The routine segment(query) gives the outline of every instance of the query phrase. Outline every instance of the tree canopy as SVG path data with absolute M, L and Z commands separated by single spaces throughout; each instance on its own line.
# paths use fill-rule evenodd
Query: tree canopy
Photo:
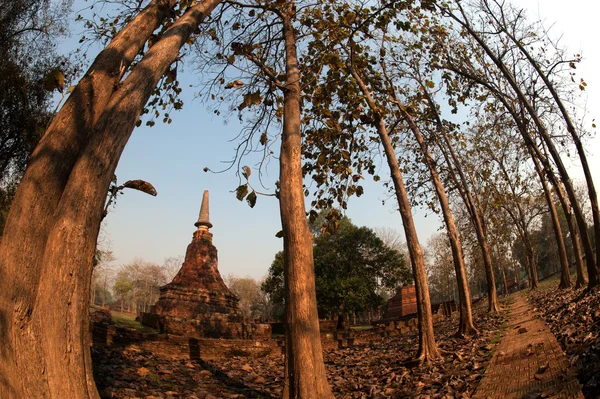
M 402 254 L 395 249 L 387 247 L 372 229 L 365 227 L 358 227 L 345 217 L 340 220 L 338 228 L 332 233 L 320 234 L 316 239 L 313 247 L 316 281 L 317 303 L 320 317 L 328 317 L 365 311 L 381 306 L 384 290 L 394 290 L 397 286 L 406 284 L 411 281 L 410 271 Z M 262 288 L 274 298 L 282 298 L 283 283 L 282 276 L 283 270 L 282 253 L 278 252 L 269 270 L 269 274 Z

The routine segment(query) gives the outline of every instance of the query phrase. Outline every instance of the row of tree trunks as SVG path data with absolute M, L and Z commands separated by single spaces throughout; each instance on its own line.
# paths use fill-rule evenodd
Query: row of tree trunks
M 572 214 L 570 205 L 561 183 L 556 177 L 552 170 L 548 157 L 543 154 L 533 140 L 526 127 L 527 122 L 522 120 L 520 115 L 509 101 L 503 96 L 496 92 L 494 95 L 504 106 L 508 110 L 516 124 L 522 137 L 542 182 L 544 185 L 545 194 L 549 207 L 554 206 L 553 202 L 549 203 L 551 199 L 545 191 L 549 189 L 545 183 L 544 175 L 548 177 L 555 189 L 566 218 L 573 246 L 577 276 L 576 288 L 579 288 L 587 283 L 583 271 L 583 263 L 580 244 L 577 230 L 573 222 Z M 568 268 L 564 271 L 564 266 L 561 260 L 561 284 L 562 288 L 567 288 L 571 286 Z M 558 228 L 560 232 L 560 224 L 556 227 L 556 222 L 553 221 L 553 227 L 556 237 Z M 568 285 L 562 281 L 568 279 Z M 484 82 L 478 82 L 485 86 Z M 562 238 L 562 231 L 559 236 Z M 557 245 L 560 245 L 557 240 Z
M 569 263 L 567 256 L 566 249 L 563 237 L 557 210 L 549 187 L 538 159 L 534 155 L 531 150 L 528 150 L 533 161 L 536 172 L 540 179 L 550 214 L 559 256 L 561 276 L 559 288 L 564 289 L 569 288 L 573 285 L 570 280 Z
M 431 180 L 435 190 L 442 212 L 452 253 L 459 296 L 459 309 L 460 313 L 458 330 L 456 336 L 462 336 L 476 334 L 477 332 L 473 322 L 471 303 L 471 297 L 468 282 L 463 252 L 455 222 L 450 207 L 448 199 L 436 166 L 423 137 L 417 125 L 412 117 L 398 101 L 397 103 L 401 112 L 406 120 L 418 143 L 431 176 Z
M 520 41 L 505 28 L 504 31 L 534 68 L 551 94 L 562 115 L 569 133 L 574 143 L 583 169 L 592 210 L 596 247 L 596 267 L 600 269 L 600 256 L 598 255 L 600 250 L 600 209 L 598 203 L 597 193 L 594 184 L 586 154 L 583 145 L 572 120 L 564 104 L 554 86 L 547 75 L 541 68 L 539 63 L 532 57 L 530 52 L 526 50 L 522 42 Z
M 490 249 L 487 240 L 483 223 L 483 217 L 480 206 L 477 205 L 469 187 L 468 180 L 463 171 L 457 154 L 440 120 L 438 118 L 438 131 L 442 137 L 445 145 L 438 143 L 443 154 L 452 176 L 469 211 L 476 235 L 477 239 L 482 255 L 487 285 L 488 307 L 489 312 L 494 313 L 500 310 Z
M 410 256 L 416 292 L 419 335 L 419 347 L 416 357 L 417 361 L 426 361 L 440 357 L 440 353 L 435 341 L 430 297 L 422 251 L 414 223 L 411 207 L 395 152 L 387 131 L 385 122 L 368 88 L 350 63 L 349 72 L 358 84 L 374 117 L 379 138 L 384 150 L 392 179 L 407 242 L 408 251 Z
M 500 72 L 515 94 L 536 127 L 537 132 L 547 147 L 561 179 L 572 206 L 579 230 L 580 237 L 586 258 L 586 263 L 588 274 L 588 289 L 590 290 L 596 287 L 600 283 L 598 269 L 596 265 L 595 257 L 588 232 L 586 222 L 570 178 L 558 151 L 544 124 L 512 74 L 508 68 L 504 63 L 490 48 L 485 41 L 473 28 L 470 24 L 462 7 L 458 5 L 460 11 L 464 19 L 460 18 L 447 9 L 441 10 L 462 26 L 469 34 L 481 47 Z
M 575 259 L 576 274 L 577 276 L 575 288 L 580 288 L 586 285 L 587 283 L 584 273 L 583 258 L 577 229 L 574 222 L 570 205 L 562 187 L 552 171 L 548 171 L 547 174 L 554 185 L 565 216 L 573 248 L 573 256 Z

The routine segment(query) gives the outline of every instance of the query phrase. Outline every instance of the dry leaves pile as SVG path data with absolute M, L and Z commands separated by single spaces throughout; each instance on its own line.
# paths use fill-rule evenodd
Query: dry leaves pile
M 547 285 L 540 289 L 529 293 L 529 297 L 536 306 L 536 310 L 548 324 L 567 355 L 572 365 L 578 368 L 578 378 L 581 384 L 584 395 L 590 398 L 596 398 L 600 389 L 600 293 L 597 289 L 588 294 L 585 289 L 575 290 L 558 290 L 558 282 Z
M 435 323 L 436 335 L 440 349 L 444 351 L 442 359 L 419 366 L 410 365 L 409 360 L 417 351 L 417 338 L 415 334 L 386 338 L 367 345 L 357 345 L 351 348 L 325 351 L 324 356 L 330 383 L 336 397 L 341 398 L 457 398 L 470 397 L 477 385 L 492 355 L 505 315 L 487 315 L 484 306 L 474 309 L 475 322 L 480 334 L 474 338 L 453 338 L 457 321 L 456 313 L 453 318 L 440 320 Z M 236 357 L 207 361 L 172 361 L 146 353 L 99 347 L 93 349 L 94 371 L 101 396 L 105 398 L 188 398 L 192 399 L 235 398 L 280 398 L 283 386 L 283 357 L 250 358 Z

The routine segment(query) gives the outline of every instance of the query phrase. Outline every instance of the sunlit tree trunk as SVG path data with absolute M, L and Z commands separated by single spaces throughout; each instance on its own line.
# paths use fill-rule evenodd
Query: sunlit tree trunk
M 285 47 L 286 82 L 284 90 L 283 117 L 280 158 L 280 190 L 279 197 L 284 246 L 286 313 L 286 345 L 284 398 L 315 399 L 334 398 L 328 384 L 323 359 L 317 310 L 313 252 L 313 239 L 306 220 L 301 159 L 302 149 L 301 124 L 301 93 L 295 33 L 292 23 L 294 12 L 294 2 L 290 1 L 285 7 L 282 18 Z
M 419 347 L 416 359 L 420 361 L 427 361 L 441 356 L 435 341 L 430 297 L 422 250 L 417 235 L 410 204 L 396 155 L 388 134 L 385 122 L 367 87 L 355 70 L 350 66 L 350 72 L 359 85 L 372 113 L 375 118 L 378 135 L 386 156 L 402 220 L 409 254 L 411 261 L 417 299 L 417 311 L 419 334 Z
M 112 87 L 120 78 L 120 62 L 116 62 L 116 69 L 91 73 L 91 81 L 104 72 L 110 75 L 98 89 L 87 92 L 92 98 L 78 98 L 55 122 L 34 153 L 32 161 L 19 188 L 21 195 L 17 198 L 8 221 L 9 235 L 3 237 L 0 254 L 2 265 L 2 313 L 0 323 L 3 340 L 1 345 L 0 398 L 97 398 L 89 350 L 89 320 L 87 299 L 90 293 L 92 262 L 105 197 L 119 157 L 147 100 L 166 69 L 176 59 L 180 48 L 200 22 L 219 1 L 208 0 L 193 7 L 175 22 L 118 87 Z M 142 40 L 132 56 L 137 53 L 145 41 L 143 32 L 152 32 L 159 22 L 153 24 L 151 19 L 136 22 L 137 30 L 126 30 L 131 41 Z M 103 105 L 93 101 L 102 90 L 108 97 Z M 29 222 L 23 221 L 25 209 L 36 224 L 32 229 Z M 15 254 L 15 248 L 28 251 L 27 255 Z M 82 106 L 89 107 L 87 114 L 81 110 Z M 133 51 L 128 41 L 126 51 Z M 114 50 L 107 50 L 115 58 Z M 28 277 L 21 283 L 24 273 Z M 4 312 L 11 308 L 10 316 Z
M 452 253 L 453 261 L 457 283 L 459 302 L 459 309 L 460 313 L 458 330 L 456 335 L 460 336 L 476 334 L 477 331 L 473 323 L 470 292 L 468 284 L 467 276 L 463 252 L 455 222 L 450 207 L 447 196 L 436 168 L 435 162 L 432 158 L 426 143 L 418 127 L 409 113 L 398 103 L 400 109 L 402 113 L 417 141 L 423 154 L 424 160 L 430 172 L 431 180 L 437 195 L 446 227 Z
M 438 121 L 439 131 L 446 146 L 439 144 L 450 170 L 451 175 L 459 189 L 461 195 L 471 217 L 477 239 L 482 255 L 487 285 L 488 307 L 488 311 L 492 313 L 498 312 L 500 308 L 498 300 L 496 285 L 490 249 L 487 240 L 483 224 L 482 215 L 480 208 L 476 203 L 471 192 L 467 179 L 464 173 L 460 162 L 452 144 L 447 134 Z M 458 174 L 458 179 L 455 175 Z

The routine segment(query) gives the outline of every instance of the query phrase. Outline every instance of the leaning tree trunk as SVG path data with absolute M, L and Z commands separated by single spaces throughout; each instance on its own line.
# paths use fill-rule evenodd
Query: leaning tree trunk
M 301 93 L 295 34 L 291 19 L 294 3 L 290 1 L 283 19 L 283 28 L 286 56 L 286 84 L 284 90 L 284 104 L 280 159 L 280 211 L 283 233 L 284 249 L 286 312 L 286 344 L 284 398 L 314 399 L 327 398 L 334 398 L 328 384 L 323 359 L 317 309 L 312 236 L 306 222 L 301 156 L 302 151 L 301 122 Z
M 563 209 L 569 232 L 573 248 L 573 256 L 575 259 L 575 263 L 577 278 L 575 286 L 576 289 L 580 288 L 586 285 L 587 283 L 584 273 L 583 260 L 578 233 L 574 223 L 570 205 L 564 192 L 563 188 L 554 175 L 552 171 L 547 171 L 550 178 L 555 181 L 554 185 L 555 185 L 557 195 Z
M 38 311 L 33 307 L 40 282 L 41 264 L 53 218 L 72 168 L 88 139 L 93 126 L 103 111 L 120 77 L 121 69 L 127 69 L 152 33 L 168 15 L 170 7 L 174 2 L 153 1 L 115 36 L 108 46 L 100 53 L 52 122 L 32 154 L 11 206 L 0 246 L 0 333 L 1 340 L 0 359 L 0 397 L 27 397 L 26 392 L 31 392 L 31 397 L 42 397 L 35 392 L 44 392 L 44 383 L 36 384 L 29 383 L 35 374 L 43 381 L 42 360 L 19 355 L 40 344 L 32 326 L 32 316 Z
M 537 159 L 532 150 L 528 148 L 532 160 L 536 171 L 542 184 L 543 190 L 550 213 L 555 239 L 557 244 L 561 271 L 561 276 L 559 288 L 563 289 L 570 288 L 572 285 L 570 280 L 569 263 L 567 256 L 566 249 L 563 237 L 557 210 L 552 197 L 552 194 L 549 188 L 538 159 Z
M 452 163 L 447 159 L 448 166 L 454 164 L 457 172 L 460 178 L 460 182 L 456 182 L 462 187 L 463 199 L 470 210 L 470 214 L 478 242 L 482 255 L 487 285 L 488 307 L 488 312 L 493 313 L 497 312 L 501 309 L 499 304 L 491 256 L 491 252 L 489 247 L 483 225 L 481 208 L 476 204 L 461 166 L 460 162 L 452 144 L 448 136 L 442 127 L 441 130 L 442 136 L 452 159 Z M 441 128 L 441 123 L 437 123 Z
M 417 235 L 410 204 L 399 165 L 382 116 L 366 85 L 350 64 L 349 71 L 357 82 L 376 120 L 376 126 L 380 141 L 384 149 L 401 215 L 409 253 L 411 260 L 417 300 L 417 310 L 419 334 L 419 347 L 416 357 L 418 361 L 426 361 L 441 357 L 436 343 L 433 328 L 433 319 L 429 291 L 422 250 Z
M 449 204 L 447 196 L 436 168 L 435 162 L 432 157 L 421 133 L 418 127 L 410 114 L 398 103 L 400 109 L 412 132 L 413 132 L 423 154 L 425 163 L 429 169 L 433 185 L 441 207 L 444 220 L 446 225 L 448 237 L 452 253 L 458 290 L 460 315 L 457 336 L 461 336 L 478 334 L 473 322 L 471 298 L 462 248 L 455 222 Z
M 17 284 L 8 292 L 15 308 L 13 331 L 11 337 L 3 342 L 1 396 L 9 398 L 98 398 L 91 368 L 88 306 L 92 268 L 92 261 L 106 193 L 121 153 L 144 106 L 167 67 L 176 59 L 180 48 L 204 17 L 220 1 L 208 0 L 193 7 L 174 23 L 158 42 L 153 46 L 111 97 L 85 143 L 75 150 L 77 137 L 73 137 L 64 144 L 73 151 L 72 157 L 79 151 L 79 156 L 72 166 L 63 190 L 55 187 L 48 192 L 53 195 L 60 191 L 60 201 L 53 208 L 48 205 L 43 213 L 38 206 L 37 213 L 46 225 L 46 237 L 30 256 L 36 262 L 28 265 L 37 275 L 37 279 L 28 283 L 34 297 L 25 298 Z M 63 165 L 52 165 L 47 174 L 57 180 L 64 178 Z M 2 257 L 17 265 L 21 262 L 4 249 L 7 242 L 3 240 Z M 22 182 L 24 192 L 36 189 L 35 179 Z M 18 281 L 18 274 L 7 274 L 2 280 Z M 35 205 L 41 199 L 33 197 L 24 201 Z M 18 217 L 14 218 L 12 228 L 18 229 Z M 46 143 L 40 145 L 47 151 L 51 151 Z M 58 160 L 62 159 L 61 154 L 52 154 Z M 41 158 L 49 155 L 39 150 Z M 4 361 L 9 356 L 12 362 Z

